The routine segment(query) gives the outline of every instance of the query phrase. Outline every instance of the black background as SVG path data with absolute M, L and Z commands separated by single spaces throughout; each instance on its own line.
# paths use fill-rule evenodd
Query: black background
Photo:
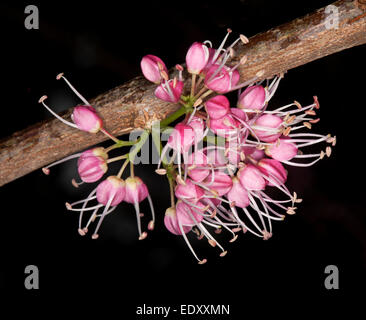
M 169 203 L 168 186 L 164 178 L 154 175 L 154 166 L 144 165 L 135 168 L 147 184 L 154 201 L 158 217 L 155 231 L 144 241 L 138 241 L 133 207 L 124 204 L 105 221 L 99 239 L 81 238 L 77 232 L 77 215 L 65 211 L 64 202 L 78 200 L 90 190 L 90 186 L 74 189 L 69 182 L 76 174 L 75 161 L 59 166 L 47 177 L 39 170 L 0 188 L 1 207 L 0 234 L 0 291 L 20 303 L 32 302 L 29 313 L 39 314 L 45 304 L 58 305 L 57 312 L 69 312 L 69 307 L 80 300 L 79 311 L 117 311 L 117 318 L 133 319 L 137 306 L 144 304 L 176 306 L 180 304 L 231 304 L 231 309 L 237 318 L 253 308 L 261 316 L 269 316 L 274 312 L 285 313 L 295 300 L 302 311 L 311 310 L 316 301 L 326 308 L 325 302 L 332 302 L 332 309 L 340 306 L 345 298 L 362 291 L 365 285 L 366 255 L 366 223 L 364 203 L 365 196 L 364 145 L 365 120 L 364 81 L 366 46 L 360 46 L 321 59 L 289 71 L 271 103 L 274 108 L 298 99 L 303 105 L 311 103 L 313 94 L 319 96 L 321 122 L 315 126 L 317 132 L 336 134 L 338 143 L 331 157 L 308 169 L 290 169 L 288 186 L 304 199 L 297 214 L 274 226 L 274 235 L 270 241 L 262 241 L 249 235 L 242 236 L 235 243 L 225 245 L 230 250 L 226 258 L 220 258 L 217 251 L 206 244 L 194 243 L 201 256 L 209 258 L 205 266 L 198 266 L 181 238 L 171 235 L 163 226 L 163 214 Z M 184 61 L 186 50 L 192 42 L 210 39 L 217 45 L 223 37 L 227 27 L 233 28 L 234 34 L 245 33 L 248 37 L 327 5 L 330 1 L 308 1 L 303 5 L 296 1 L 225 1 L 116 2 L 32 2 L 40 9 L 40 30 L 24 29 L 25 2 L 1 4 L 1 114 L 0 137 L 5 137 L 16 131 L 50 116 L 37 102 L 41 95 L 48 94 L 50 105 L 59 112 L 72 106 L 78 101 L 64 84 L 55 80 L 56 73 L 64 72 L 84 96 L 91 98 L 140 74 L 139 63 L 142 56 L 149 53 L 160 56 L 169 67 Z M 40 271 L 40 290 L 24 290 L 24 267 L 31 264 L 38 266 Z M 324 288 L 325 267 L 331 264 L 338 266 L 340 274 L 340 289 L 329 291 Z

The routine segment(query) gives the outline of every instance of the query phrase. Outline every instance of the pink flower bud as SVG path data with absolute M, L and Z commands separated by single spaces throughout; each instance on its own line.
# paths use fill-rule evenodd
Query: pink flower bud
M 281 135 L 280 129 L 283 122 L 283 119 L 275 115 L 269 114 L 265 114 L 261 116 L 255 121 L 255 125 L 258 126 L 265 128 L 263 129 L 254 129 L 255 133 L 259 139 L 265 142 L 273 142 L 277 140 Z M 265 129 L 268 128 L 267 130 Z
M 238 108 L 231 108 L 230 110 L 231 114 L 233 114 L 236 118 L 241 120 L 244 121 L 248 121 L 248 115 L 242 110 Z
M 232 187 L 226 196 L 230 202 L 235 202 L 235 206 L 242 208 L 248 207 L 249 203 L 249 199 L 247 190 L 244 188 L 237 177 L 232 178 L 233 185 Z
M 245 89 L 243 93 L 239 96 L 237 107 L 243 109 L 247 109 L 260 110 L 264 107 L 266 98 L 266 93 L 264 88 L 260 85 L 255 85 L 257 86 L 252 86 Z
M 207 72 L 205 79 L 205 84 L 209 89 L 221 94 L 229 92 L 234 86 L 238 83 L 240 76 L 237 70 L 231 71 L 225 66 L 216 74 L 217 69 L 219 68 L 219 65 L 213 64 Z
M 102 120 L 99 116 L 94 108 L 90 106 L 84 105 L 80 106 L 76 106 L 73 111 L 72 116 L 73 121 L 80 130 L 92 133 L 96 133 L 102 128 L 103 124 Z
M 125 183 L 124 180 L 115 176 L 109 176 L 106 180 L 102 181 L 98 186 L 96 191 L 96 195 L 98 202 L 106 206 L 108 202 L 111 201 L 110 206 L 116 206 L 124 200 L 126 193 Z
M 207 113 L 211 119 L 219 119 L 223 117 L 227 114 L 229 113 L 230 107 L 230 103 L 228 99 L 224 96 L 222 95 L 218 95 L 210 99 L 205 102 L 205 108 Z
M 245 155 L 245 156 L 249 156 L 255 160 L 259 161 L 261 159 L 265 156 L 265 154 L 263 150 L 260 150 L 255 147 L 243 147 L 243 151 Z
M 188 156 L 188 160 L 186 164 L 188 165 L 188 174 L 190 178 L 194 181 L 199 182 L 203 181 L 209 174 L 210 173 L 210 169 L 207 165 L 207 158 L 205 154 L 201 151 L 197 151 Z M 204 169 L 200 168 L 196 168 L 199 167 L 203 167 Z
M 279 139 L 279 141 L 277 141 L 270 145 L 266 147 L 265 152 L 266 154 L 276 160 L 281 161 L 286 161 L 290 160 L 294 157 L 295 157 L 298 151 L 296 144 L 292 142 L 290 138 L 284 138 L 284 137 Z
M 78 160 L 78 172 L 81 180 L 87 183 L 91 183 L 97 181 L 107 172 L 108 168 L 106 160 L 109 156 L 104 152 L 104 148 L 95 148 L 86 151 L 82 153 Z
M 272 159 L 268 159 L 266 158 L 259 161 L 257 166 L 267 177 L 275 183 L 270 182 L 269 180 L 268 185 L 269 186 L 277 186 L 285 183 L 287 179 L 287 171 L 279 161 Z
M 216 166 L 222 166 L 227 164 L 227 160 L 222 150 L 215 149 L 213 150 L 209 150 L 207 153 L 207 155 L 208 163 L 213 165 Z
M 196 185 L 189 179 L 187 179 L 184 184 L 178 184 L 175 189 L 175 196 L 180 199 L 190 199 L 194 201 L 196 201 L 202 198 L 204 194 L 204 193 L 203 189 Z
M 198 74 L 203 70 L 207 63 L 209 58 L 209 51 L 206 45 L 203 44 L 199 42 L 196 42 L 191 45 L 186 55 L 186 62 L 187 68 L 189 73 L 196 74 Z
M 169 147 L 181 153 L 186 153 L 192 145 L 194 142 L 195 137 L 195 133 L 194 129 L 190 126 L 183 123 L 178 123 L 173 130 L 173 131 L 169 137 L 167 143 Z
M 164 101 L 168 102 L 177 103 L 179 100 L 183 91 L 184 83 L 183 81 L 175 80 L 170 80 L 161 84 L 156 88 L 155 93 L 154 93 L 156 97 Z
M 171 207 L 166 210 L 164 220 L 165 227 L 172 233 L 176 235 L 182 235 L 182 232 L 179 226 L 178 220 L 176 212 L 176 209 Z M 189 226 L 182 226 L 183 231 L 185 234 L 189 232 L 192 228 Z
M 201 118 L 193 116 L 193 117 L 189 123 L 188 125 L 193 128 L 195 134 L 195 138 L 194 139 L 195 143 L 199 143 L 203 138 L 204 134 L 205 124 L 203 120 Z
M 234 135 L 238 133 L 237 128 L 239 128 L 239 122 L 234 119 L 231 114 L 228 114 L 223 117 L 219 119 L 209 119 L 207 122 L 208 127 L 212 130 L 211 131 L 220 136 L 224 137 L 228 137 Z
M 220 196 L 224 195 L 231 189 L 232 185 L 232 180 L 229 175 L 219 171 L 210 174 L 204 181 L 205 185 L 214 191 Z
M 195 208 L 197 210 L 194 210 L 189 206 L 185 203 L 181 201 L 178 201 L 176 207 L 176 211 L 177 217 L 179 221 L 182 225 L 192 226 L 196 225 L 202 221 L 203 219 L 203 215 L 198 212 L 202 212 L 205 207 L 202 203 L 198 202 L 195 205 L 203 209 Z
M 261 173 L 260 170 L 253 165 L 252 164 L 248 164 L 243 168 L 238 171 L 238 177 L 242 186 L 248 190 L 264 190 L 266 185 L 266 182 Z
M 161 75 L 161 71 L 166 72 L 164 73 L 168 74 L 168 71 L 164 63 L 159 57 L 152 55 L 147 55 L 142 58 L 141 63 L 140 62 L 142 72 L 146 79 L 154 83 L 159 84 L 160 84 L 162 77 Z
M 129 203 L 133 204 L 141 202 L 146 198 L 147 198 L 149 193 L 146 185 L 140 178 L 135 176 L 136 177 L 128 177 L 126 180 L 126 192 L 125 201 Z

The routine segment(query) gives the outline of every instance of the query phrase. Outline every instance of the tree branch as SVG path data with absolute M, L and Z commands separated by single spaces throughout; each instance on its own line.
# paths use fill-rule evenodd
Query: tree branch
M 311 14 L 252 37 L 248 45 L 239 44 L 233 63 L 238 62 L 242 56 L 247 55 L 247 63 L 239 68 L 242 81 L 250 79 L 259 71 L 264 70 L 263 78 L 267 78 L 320 58 L 342 50 L 366 43 L 366 19 L 365 14 L 366 0 L 341 0 L 332 4 L 338 8 L 338 28 L 329 28 L 327 21 L 330 12 L 325 8 L 320 9 Z M 95 135 L 79 131 L 66 126 L 56 119 L 51 119 L 35 125 L 16 133 L 0 142 L 0 186 L 18 178 L 49 163 L 106 140 L 105 136 L 101 133 Z M 158 100 L 153 96 L 155 85 L 151 84 L 141 77 L 136 78 L 97 97 L 91 101 L 104 120 L 105 127 L 112 133 L 117 136 L 127 133 L 137 128 L 149 128 L 153 121 L 162 119 L 177 110 L 178 106 Z M 71 109 L 62 115 L 66 118 L 70 117 Z

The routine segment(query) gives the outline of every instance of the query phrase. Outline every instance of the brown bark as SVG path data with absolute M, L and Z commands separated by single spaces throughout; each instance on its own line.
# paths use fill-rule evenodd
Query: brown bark
M 239 68 L 242 81 L 250 79 L 259 71 L 264 70 L 263 78 L 268 78 L 309 62 L 342 50 L 366 43 L 366 21 L 365 12 L 366 0 L 351 1 L 341 0 L 332 4 L 338 8 L 339 28 L 326 28 L 327 15 L 326 8 L 319 9 L 313 13 L 252 37 L 248 45 L 239 44 L 233 63 L 237 62 L 243 55 L 247 55 L 247 63 Z M 56 119 L 51 119 L 35 125 L 16 133 L 0 142 L 0 186 L 18 178 L 49 163 L 106 140 L 105 136 L 101 133 L 95 135 L 79 131 L 66 126 Z M 179 106 L 163 102 L 155 98 L 153 94 L 155 86 L 141 77 L 136 78 L 91 100 L 91 104 L 97 108 L 104 121 L 104 126 L 112 133 L 117 136 L 127 133 L 136 128 L 148 128 L 154 120 L 161 120 L 176 110 Z M 62 115 L 69 120 L 71 110 Z

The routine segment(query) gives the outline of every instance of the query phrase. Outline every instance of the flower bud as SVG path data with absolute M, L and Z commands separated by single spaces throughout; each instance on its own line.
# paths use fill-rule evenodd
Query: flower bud
M 116 206 L 124 200 L 126 194 L 125 181 L 117 176 L 109 176 L 106 180 L 102 181 L 98 186 L 96 191 L 96 195 L 98 202 L 106 206 L 108 202 L 111 201 L 110 206 Z
M 128 177 L 126 180 L 126 192 L 125 201 L 132 204 L 138 203 L 143 201 L 148 195 L 148 190 L 146 185 L 140 178 L 135 176 L 136 177 Z
M 159 84 L 160 84 L 162 76 L 161 75 L 161 71 L 166 72 L 164 73 L 168 74 L 168 71 L 164 63 L 159 57 L 152 55 L 147 55 L 142 58 L 141 63 L 140 62 L 142 72 L 146 79 L 154 83 Z
M 229 92 L 233 86 L 234 87 L 238 83 L 240 76 L 237 70 L 231 71 L 225 66 L 215 75 L 214 75 L 219 67 L 219 65 L 213 64 L 207 72 L 205 79 L 205 85 L 211 90 L 217 92 L 221 94 Z
M 176 207 L 176 211 L 177 217 L 179 221 L 182 225 L 192 226 L 196 225 L 202 221 L 203 219 L 203 215 L 199 213 L 195 210 L 202 211 L 202 214 L 205 207 L 202 203 L 198 202 L 195 205 L 203 209 L 195 208 L 196 210 L 190 209 L 192 208 L 185 203 L 181 201 L 178 201 Z
M 242 208 L 248 207 L 249 203 L 249 199 L 247 190 L 244 188 L 237 177 L 234 177 L 232 180 L 233 185 L 229 192 L 228 192 L 226 196 L 230 202 L 235 202 L 235 206 Z
M 266 98 L 266 93 L 264 88 L 260 85 L 257 85 L 246 88 L 244 91 L 239 97 L 237 107 L 243 109 L 253 109 L 253 111 L 257 110 L 261 110 L 264 107 Z
M 196 201 L 202 198 L 204 194 L 204 193 L 203 189 L 196 185 L 189 179 L 187 179 L 184 184 L 177 184 L 177 185 L 175 189 L 175 195 L 177 198 L 184 199 L 190 199 L 194 201 Z
M 102 120 L 99 116 L 94 108 L 90 106 L 84 105 L 80 106 L 76 106 L 73 111 L 72 116 L 73 121 L 80 130 L 92 133 L 96 133 L 102 128 L 103 124 Z
M 238 133 L 237 127 L 238 128 L 240 124 L 240 123 L 231 116 L 233 115 L 228 114 L 223 117 L 219 119 L 210 119 L 207 122 L 208 127 L 212 130 L 211 131 L 215 133 L 216 135 L 224 137 L 228 137 Z
M 262 171 L 269 179 L 273 181 L 273 182 L 269 181 L 267 186 L 277 186 L 285 183 L 287 179 L 287 171 L 279 161 L 273 159 L 269 159 L 265 158 L 260 160 L 257 165 L 260 171 Z
M 281 135 L 280 128 L 283 122 L 282 118 L 278 116 L 270 114 L 265 114 L 261 116 L 255 121 L 255 125 L 258 126 L 263 127 L 263 129 L 254 129 L 255 133 L 259 139 L 265 142 L 273 142 L 277 140 Z M 264 129 L 268 127 L 268 130 Z
M 211 119 L 219 119 L 223 117 L 227 114 L 229 113 L 230 107 L 230 103 L 228 99 L 224 96 L 222 95 L 218 95 L 212 98 L 211 98 L 205 102 L 205 108 L 207 113 Z
M 296 144 L 292 142 L 290 138 L 281 138 L 277 141 L 270 145 L 266 146 L 265 153 L 269 156 L 276 160 L 281 161 L 286 161 L 290 160 L 294 157 L 295 157 L 298 151 Z
M 229 175 L 219 171 L 212 173 L 204 180 L 205 185 L 214 191 L 220 196 L 222 196 L 226 194 L 232 187 L 232 181 Z
M 170 207 L 166 210 L 164 220 L 164 224 L 167 229 L 172 233 L 176 235 L 182 235 L 182 232 L 179 226 L 178 220 L 175 208 Z M 182 226 L 183 231 L 184 233 L 188 233 L 191 229 L 191 227 L 189 226 Z
M 104 148 L 95 148 L 86 151 L 82 153 L 78 160 L 78 172 L 81 180 L 87 183 L 91 183 L 97 181 L 107 172 L 108 168 L 106 160 L 109 156 L 104 152 Z
M 206 45 L 203 44 L 199 42 L 196 42 L 191 45 L 186 55 L 186 62 L 187 68 L 189 73 L 195 74 L 199 74 L 205 67 L 208 61 L 209 57 L 209 51 Z
M 177 103 L 179 100 L 181 96 L 183 90 L 184 82 L 179 80 L 175 81 L 173 80 L 169 80 L 164 83 L 160 84 L 156 89 L 154 93 L 156 97 L 164 101 L 168 102 Z
M 238 177 L 243 187 L 248 190 L 264 190 L 266 185 L 266 182 L 261 173 L 260 170 L 253 165 L 252 164 L 248 164 L 243 168 L 238 171 Z
M 187 125 L 183 123 L 178 123 L 174 128 L 171 134 L 168 139 L 168 143 L 169 147 L 181 153 L 186 153 L 192 145 L 194 142 L 195 136 L 195 132 L 193 128 L 189 125 Z

